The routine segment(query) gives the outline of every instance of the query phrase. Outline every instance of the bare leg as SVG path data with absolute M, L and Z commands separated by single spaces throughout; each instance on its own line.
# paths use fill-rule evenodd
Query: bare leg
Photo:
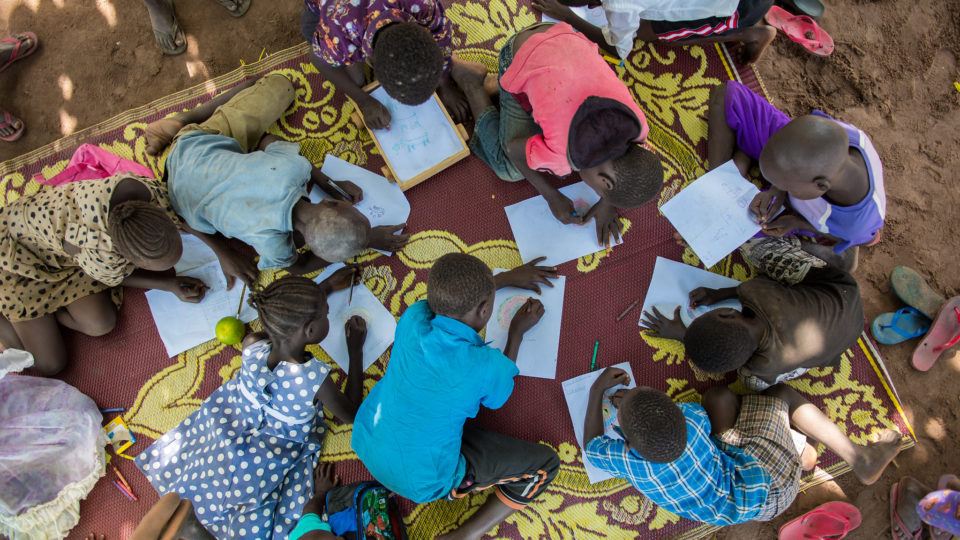
M 456 540 L 479 539 L 487 532 L 502 522 L 516 510 L 501 502 L 495 494 L 491 494 L 480 508 L 458 529 L 447 534 L 437 537 L 437 540 Z
M 719 434 L 734 427 L 739 414 L 740 404 L 740 397 L 735 394 L 725 386 L 712 387 L 704 393 L 702 404 L 708 415 L 711 425 L 711 434 Z
M 454 58 L 451 73 L 452 77 L 463 91 L 471 110 L 474 119 L 478 119 L 483 112 L 493 105 L 492 101 L 485 87 L 487 72 L 484 65 L 474 62 L 469 62 Z
M 117 319 L 117 310 L 111 299 L 110 291 L 105 291 L 81 298 L 66 307 L 56 311 L 56 319 L 63 326 L 89 336 L 96 337 L 105 335 L 112 331 L 116 325 Z
M 722 34 L 699 38 L 692 38 L 670 42 L 659 42 L 649 21 L 642 21 L 637 38 L 649 42 L 658 42 L 665 45 L 683 46 L 694 45 L 700 45 L 719 42 L 738 42 L 744 45 L 740 61 L 746 64 L 755 63 L 776 36 L 776 29 L 763 23 L 762 21 L 751 27 L 735 30 Z
M 10 348 L 23 349 L 23 345 L 12 324 L 6 318 L 0 317 L 0 345 L 4 349 Z
M 156 42 L 165 55 L 178 55 L 185 51 L 186 47 L 185 35 L 179 25 L 176 16 L 172 0 L 144 0 L 152 25 Z
M 346 74 L 357 86 L 362 87 L 366 84 L 366 77 L 364 71 L 364 64 L 360 63 L 356 63 L 347 65 L 343 68 Z
M 800 431 L 823 444 L 851 466 L 854 472 L 861 482 L 868 485 L 875 483 L 880 477 L 887 466 L 899 452 L 900 434 L 892 430 L 885 431 L 878 442 L 863 446 L 854 443 L 818 408 L 794 390 L 783 384 L 777 384 L 763 393 L 787 401 L 790 410 L 791 424 Z
M 23 349 L 31 353 L 35 359 L 34 367 L 42 376 L 53 376 L 62 371 L 67 365 L 67 359 L 66 348 L 57 321 L 53 315 L 46 315 L 39 318 L 26 321 L 13 322 L 12 325 L 20 340 Z
M 730 160 L 736 151 L 736 137 L 734 132 L 727 123 L 725 112 L 725 102 L 727 91 L 727 85 L 725 83 L 713 88 L 710 94 L 708 112 L 708 146 L 707 150 L 708 166 L 711 170 Z
M 846 250 L 839 255 L 834 252 L 832 247 L 820 245 L 813 242 L 805 241 L 801 243 L 801 248 L 808 253 L 817 257 L 826 262 L 829 266 L 851 273 L 857 269 L 858 262 L 859 245 Z

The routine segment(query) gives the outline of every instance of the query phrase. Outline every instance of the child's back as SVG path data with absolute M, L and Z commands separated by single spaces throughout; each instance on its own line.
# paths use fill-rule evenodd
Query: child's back
M 372 390 L 358 412 L 353 429 L 352 447 L 378 481 L 404 496 L 418 502 L 433 501 L 448 494 L 464 475 L 465 462 L 460 453 L 464 422 L 469 418 L 475 417 L 481 405 L 496 409 L 506 402 L 513 390 L 513 377 L 519 373 L 516 365 L 499 350 L 486 346 L 477 332 L 462 322 L 433 313 L 425 300 L 409 307 L 399 321 L 388 370 L 383 378 Z

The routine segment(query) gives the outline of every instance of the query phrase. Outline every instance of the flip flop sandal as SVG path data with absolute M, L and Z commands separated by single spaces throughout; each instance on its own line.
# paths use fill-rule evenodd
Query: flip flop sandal
M 862 521 L 862 516 L 856 506 L 840 501 L 835 501 L 823 504 L 785 524 L 779 529 L 778 540 L 810 540 L 841 539 L 846 537 L 848 533 L 859 527 Z
M 0 67 L 0 72 L 4 71 L 15 62 L 31 55 L 38 49 L 39 41 L 35 33 L 29 32 L 22 32 L 9 37 L 0 39 L 0 43 L 7 44 L 14 44 L 13 52 L 7 62 Z M 33 46 L 25 50 L 23 49 L 24 45 L 28 40 L 33 43 Z
M 872 333 L 877 342 L 886 345 L 893 345 L 922 336 L 929 331 L 931 320 L 913 307 L 905 307 L 895 312 L 879 314 L 873 321 L 871 325 Z
M 819 0 L 783 0 L 783 4 L 787 7 L 788 10 L 799 15 L 806 15 L 818 20 L 824 14 L 825 10 L 823 3 Z
M 253 0 L 216 0 L 234 17 L 241 17 L 247 12 Z M 237 9 L 229 9 L 234 6 Z
M 920 540 L 923 535 L 923 528 L 922 526 L 916 530 L 912 530 L 908 529 L 897 511 L 897 508 L 901 493 L 902 479 L 891 486 L 889 502 L 889 510 L 892 540 Z
M 911 268 L 904 266 L 898 266 L 893 269 L 890 276 L 892 288 L 897 296 L 907 305 L 915 308 L 931 320 L 935 319 L 946 299 L 932 288 L 921 274 Z
M 810 53 L 820 56 L 829 56 L 834 50 L 834 42 L 831 36 L 818 25 L 811 17 L 804 15 L 793 15 L 778 6 L 772 6 L 765 16 L 767 23 L 783 32 L 788 38 L 804 47 Z
M 947 350 L 960 343 L 960 296 L 955 296 L 945 302 L 938 315 L 923 340 L 913 353 L 912 362 L 913 367 L 920 371 L 928 371 Z
M 2 119 L 0 119 L 0 128 L 5 128 L 12 127 L 16 121 L 20 121 L 20 126 L 13 134 L 5 136 L 0 136 L 0 141 L 7 142 L 12 142 L 16 141 L 22 137 L 25 131 L 25 124 L 20 119 L 5 111 L 2 111 Z

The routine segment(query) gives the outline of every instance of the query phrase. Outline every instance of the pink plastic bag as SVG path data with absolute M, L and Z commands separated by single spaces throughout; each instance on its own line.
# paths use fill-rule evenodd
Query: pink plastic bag
M 154 179 L 154 173 L 148 168 L 140 164 L 120 157 L 95 145 L 87 144 L 82 144 L 76 150 L 67 166 L 63 171 L 49 179 L 44 178 L 42 174 L 37 174 L 32 178 L 39 183 L 50 186 L 56 186 L 75 181 L 107 178 L 123 172 Z

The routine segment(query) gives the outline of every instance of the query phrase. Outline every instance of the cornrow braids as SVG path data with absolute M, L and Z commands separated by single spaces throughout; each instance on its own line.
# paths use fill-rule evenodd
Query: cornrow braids
M 273 342 L 287 340 L 297 331 L 312 320 L 317 314 L 317 304 L 314 300 L 319 296 L 324 295 L 323 289 L 312 280 L 299 276 L 288 276 L 275 281 L 259 291 L 253 290 L 249 295 L 249 304 L 257 310 L 263 327 Z
M 124 257 L 133 262 L 160 260 L 168 256 L 177 249 L 181 242 L 177 227 L 165 211 L 152 203 L 144 201 L 127 201 L 111 208 L 108 218 L 108 233 L 115 247 Z

